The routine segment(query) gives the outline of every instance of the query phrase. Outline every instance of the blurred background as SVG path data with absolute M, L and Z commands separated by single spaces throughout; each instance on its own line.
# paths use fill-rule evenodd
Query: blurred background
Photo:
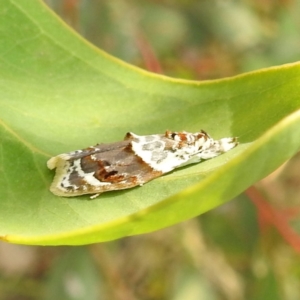
M 72 299 L 143 300 L 202 300 L 261 300 L 300 300 L 300 224 L 299 219 L 300 205 L 300 154 L 296 156 L 272 174 L 230 202 L 194 219 L 154 233 L 125 238 L 111 242 L 79 247 L 32 247 L 0 243 L 0 300 Z M 66 22 L 93 44 L 116 57 L 144 69 L 174 77 L 195 80 L 217 79 L 267 67 L 298 61 L 300 56 L 300 0 L 91 0 L 44 0 Z

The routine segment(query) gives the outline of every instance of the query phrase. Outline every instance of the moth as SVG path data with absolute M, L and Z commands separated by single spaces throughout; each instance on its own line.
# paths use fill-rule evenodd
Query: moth
M 215 157 L 235 147 L 238 143 L 236 137 L 223 138 L 219 140 L 215 140 L 209 136 L 210 135 L 202 130 L 193 134 L 185 131 L 178 132 L 166 131 L 165 134 L 158 134 L 142 136 L 137 135 L 131 132 L 127 133 L 123 141 L 105 144 L 99 144 L 84 149 L 58 155 L 49 159 L 47 165 L 49 169 L 56 169 L 56 174 L 50 189 L 52 193 L 58 196 L 70 197 L 86 194 L 95 194 L 90 198 L 94 198 L 103 192 L 126 189 L 142 185 L 175 169 L 190 164 L 192 164 Z

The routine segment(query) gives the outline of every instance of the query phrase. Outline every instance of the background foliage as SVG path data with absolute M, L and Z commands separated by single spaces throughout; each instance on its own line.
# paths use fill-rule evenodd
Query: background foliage
M 26 299 L 40 299 L 46 294 L 53 299 L 99 299 L 100 295 L 107 299 L 183 299 L 219 299 L 299 299 L 299 242 L 295 233 L 299 225 L 297 218 L 289 222 L 290 218 L 297 216 L 297 210 L 293 208 L 299 204 L 299 195 L 297 167 L 297 157 L 272 176 L 257 184 L 262 194 L 252 190 L 227 204 L 198 218 L 152 234 L 128 238 L 119 241 L 87 247 L 67 248 L 47 248 L 31 247 L 28 255 L 22 246 L 14 247 L 29 258 L 30 265 L 22 269 L 19 278 L 16 271 L 12 272 L 12 264 L 5 265 L 5 253 L 14 251 L 6 245 L 1 248 L 3 252 L 1 262 L 3 273 L 0 285 L 0 293 L 4 299 L 19 297 Z M 191 79 L 205 79 L 220 78 L 259 68 L 299 60 L 299 26 L 296 21 L 299 14 L 299 1 L 223 1 L 126 1 L 83 1 L 47 1 L 62 17 L 84 36 L 109 53 L 141 67 L 176 77 Z

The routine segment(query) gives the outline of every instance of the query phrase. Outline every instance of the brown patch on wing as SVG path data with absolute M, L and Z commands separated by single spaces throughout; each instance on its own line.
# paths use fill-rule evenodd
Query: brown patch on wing
M 94 177 L 103 182 L 109 182 L 113 185 L 102 187 L 107 190 L 120 189 L 124 189 L 129 188 L 146 183 L 147 182 L 162 175 L 162 171 L 156 171 L 146 163 L 142 159 L 142 158 L 136 155 L 132 149 L 131 142 L 120 151 L 114 151 L 110 160 L 108 158 L 104 165 L 103 160 L 97 160 L 98 166 L 95 172 Z
M 101 165 L 101 161 L 99 161 L 99 166 L 99 168 L 95 171 L 94 176 L 94 177 L 100 181 L 104 182 L 117 183 L 123 181 L 125 178 L 126 177 L 122 174 L 117 174 L 120 173 L 116 170 L 108 170 L 102 166 L 100 166 Z
M 96 187 L 87 183 L 83 177 L 78 176 L 78 172 L 70 173 L 70 182 L 78 187 L 76 194 L 96 193 L 108 191 L 125 189 L 141 185 L 149 181 L 162 175 L 162 172 L 154 170 L 138 156 L 133 152 L 130 140 L 129 141 L 120 143 L 110 146 L 111 145 L 106 145 L 107 152 L 100 148 L 99 152 L 95 152 L 91 155 L 87 155 L 81 158 L 80 163 L 81 168 L 84 173 L 94 173 L 94 177 L 101 182 L 105 182 L 109 184 Z

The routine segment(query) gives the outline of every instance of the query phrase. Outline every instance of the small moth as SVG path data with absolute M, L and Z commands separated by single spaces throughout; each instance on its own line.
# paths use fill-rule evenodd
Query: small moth
M 56 174 L 49 190 L 57 196 L 71 197 L 86 194 L 95 194 L 90 198 L 95 198 L 101 193 L 109 191 L 126 189 L 142 185 L 179 167 L 198 162 L 215 157 L 235 147 L 238 143 L 236 137 L 223 138 L 219 140 L 215 140 L 208 135 L 204 130 L 195 133 L 166 131 L 165 134 L 157 134 L 153 135 L 139 136 L 131 132 L 127 133 L 123 141 L 106 144 L 99 144 L 84 149 L 58 155 L 48 160 L 47 165 L 50 170 L 56 168 Z

